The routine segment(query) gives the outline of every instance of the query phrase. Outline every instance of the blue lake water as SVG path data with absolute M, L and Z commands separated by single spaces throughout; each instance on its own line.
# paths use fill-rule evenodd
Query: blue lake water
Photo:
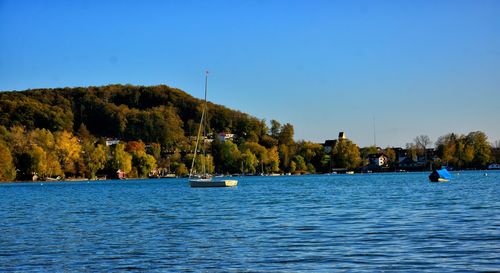
M 84 183 L 30 183 L 0 184 L 0 272 L 106 272 L 115 271 L 178 272 L 395 272 L 477 272 L 500 271 L 500 172 L 496 171 L 456 173 L 450 183 L 429 183 L 427 177 L 428 173 L 414 173 L 335 175 L 283 177 L 241 177 L 237 188 L 190 188 L 184 179 L 108 181 Z

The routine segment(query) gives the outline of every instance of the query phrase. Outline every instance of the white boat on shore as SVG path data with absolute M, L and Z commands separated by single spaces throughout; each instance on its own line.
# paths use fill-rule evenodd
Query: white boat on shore
M 494 164 L 490 164 L 488 167 L 489 170 L 500 170 L 500 164 L 496 163 L 492 163 Z

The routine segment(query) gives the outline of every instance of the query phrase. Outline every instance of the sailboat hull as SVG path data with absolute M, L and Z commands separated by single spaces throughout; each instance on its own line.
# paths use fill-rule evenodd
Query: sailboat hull
M 194 179 L 189 181 L 190 186 L 193 187 L 232 187 L 237 186 L 238 182 L 237 180 L 216 180 L 198 179 Z

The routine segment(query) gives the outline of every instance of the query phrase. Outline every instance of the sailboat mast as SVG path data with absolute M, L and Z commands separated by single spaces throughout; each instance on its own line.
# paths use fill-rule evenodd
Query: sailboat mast
M 208 75 L 208 71 L 206 71 L 205 83 L 205 87 L 204 102 L 200 124 L 198 130 L 195 148 L 190 171 L 189 178 L 191 178 L 193 174 L 194 166 L 197 154 L 198 147 L 201 134 L 201 131 L 204 124 L 205 116 L 207 101 L 207 89 Z M 203 165 L 202 163 L 203 173 L 205 173 L 204 168 L 204 162 Z M 204 131 L 204 136 L 205 134 L 205 129 Z M 204 149 L 204 154 L 205 152 L 205 147 Z
M 205 163 L 206 165 L 207 160 L 206 149 L 206 125 L 208 124 L 206 121 L 206 117 L 203 121 L 203 152 L 204 156 L 202 164 L 202 173 L 205 177 L 207 173 Z M 206 71 L 205 76 L 205 86 L 204 105 L 203 112 L 206 112 L 207 110 L 207 99 L 208 79 L 208 71 Z

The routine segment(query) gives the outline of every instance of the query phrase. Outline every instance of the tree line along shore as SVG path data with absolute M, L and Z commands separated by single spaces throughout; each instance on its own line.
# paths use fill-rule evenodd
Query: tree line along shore
M 0 181 L 44 179 L 113 178 L 123 173 L 129 178 L 141 177 L 186 176 L 192 160 L 203 102 L 180 90 L 163 85 L 149 87 L 126 85 L 111 85 L 98 87 L 42 89 L 0 93 Z M 196 158 L 195 172 L 200 170 L 203 161 L 211 173 L 228 174 L 330 173 L 336 171 L 371 171 L 424 170 L 441 165 L 456 169 L 480 169 L 499 161 L 499 142 L 489 143 L 486 135 L 482 132 L 472 132 L 466 135 L 450 133 L 437 139 L 434 145 L 426 135 L 418 136 L 404 148 L 359 147 L 345 136 L 319 144 L 308 141 L 295 141 L 293 125 L 272 120 L 268 123 L 244 113 L 208 102 L 207 123 L 207 136 L 204 141 L 207 153 Z

